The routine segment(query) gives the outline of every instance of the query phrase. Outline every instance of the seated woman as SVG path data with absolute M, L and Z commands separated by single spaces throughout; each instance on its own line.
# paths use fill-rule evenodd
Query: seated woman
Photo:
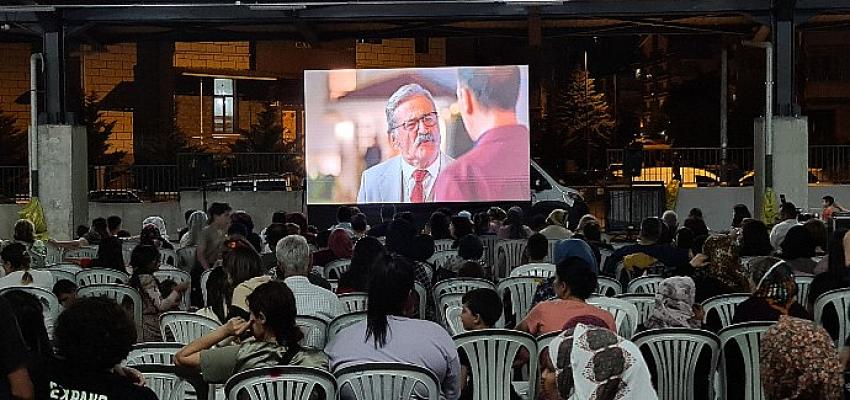
M 414 286 L 414 272 L 410 261 L 403 257 L 387 255 L 378 259 L 373 267 L 373 276 L 370 282 L 367 319 L 342 330 L 325 348 L 332 370 L 372 362 L 400 362 L 418 365 L 431 370 L 440 382 L 441 398 L 456 399 L 459 395 L 459 379 L 460 367 L 457 349 L 452 339 L 445 330 L 434 322 L 404 317 L 409 296 Z M 344 394 L 340 397 L 344 399 L 350 398 Z
M 753 321 L 778 321 L 780 316 L 785 315 L 806 319 L 811 319 L 810 315 L 803 306 L 796 301 L 797 288 L 791 266 L 786 262 L 774 257 L 759 257 L 751 260 L 751 278 L 754 289 L 750 298 L 737 305 L 732 323 L 739 323 Z
M 328 239 L 328 248 L 313 253 L 313 266 L 324 266 L 330 262 L 342 259 L 349 259 L 352 257 L 353 245 L 351 238 L 347 230 L 338 228 L 332 231 Z
M 780 257 L 788 263 L 794 273 L 813 274 L 817 263 L 812 257 L 816 256 L 815 247 L 815 243 L 809 231 L 801 225 L 797 225 L 790 228 L 780 246 L 781 250 Z
M 14 242 L 5 246 L 0 253 L 3 263 L 3 268 L 5 272 L 5 276 L 0 279 L 0 288 L 15 286 L 36 286 L 48 290 L 52 290 L 54 279 L 52 275 L 49 271 L 43 271 L 35 270 L 30 268 L 31 260 L 30 255 L 25 246 L 20 243 Z
M 670 277 L 660 283 L 655 296 L 655 305 L 649 317 L 641 329 L 640 325 L 638 330 L 680 327 L 689 328 L 700 328 L 702 324 L 702 310 L 700 305 L 695 303 L 695 285 L 691 277 Z
M 741 235 L 739 239 L 740 245 L 739 255 L 743 257 L 770 256 L 774 250 L 770 243 L 769 232 L 766 226 L 762 221 L 755 219 L 744 219 L 742 222 Z
M 123 248 L 122 241 L 118 238 L 110 235 L 109 237 L 102 239 L 97 251 L 97 255 L 90 265 L 91 268 L 103 268 L 114 269 L 123 272 L 127 272 L 123 254 Z
M 159 316 L 164 312 L 177 309 L 184 292 L 189 289 L 188 283 L 176 284 L 167 297 L 162 297 L 158 281 L 152 274 L 159 269 L 160 261 L 160 254 L 156 247 L 148 245 L 139 245 L 131 252 L 131 264 L 133 268 L 133 274 L 130 279 L 129 285 L 139 291 L 143 302 L 143 311 L 144 327 L 142 337 L 140 341 L 145 342 L 162 340 L 159 324 Z
M 357 242 L 354 248 L 352 259 L 349 270 L 342 274 L 337 292 L 339 294 L 354 292 L 368 292 L 368 287 L 371 274 L 371 268 L 377 258 L 382 257 L 385 253 L 384 246 L 376 239 L 372 237 L 364 237 Z
M 592 267 L 585 259 L 578 257 L 568 257 L 557 265 L 553 288 L 557 298 L 539 303 L 533 307 L 525 318 L 518 325 L 516 329 L 527 332 L 535 336 L 562 330 L 565 324 L 573 318 L 583 316 L 591 316 L 601 319 L 611 331 L 616 331 L 616 326 L 613 316 L 608 312 L 588 304 L 584 301 L 597 289 L 597 277 Z
M 222 383 L 238 372 L 254 368 L 281 365 L 291 365 L 327 369 L 327 358 L 321 351 L 302 348 L 298 343 L 304 336 L 295 319 L 297 313 L 294 295 L 284 282 L 270 281 L 259 286 L 248 296 L 247 300 L 250 311 L 250 320 L 246 321 L 241 318 L 233 318 L 220 327 L 189 344 L 176 353 L 175 359 L 176 365 L 199 369 L 206 382 Z M 217 344 L 228 338 L 245 337 L 249 338 L 236 345 L 212 348 Z
M 761 378 L 765 399 L 802 399 L 839 400 L 844 398 L 842 392 L 843 381 L 842 377 L 843 369 L 830 336 L 821 328 L 810 321 L 782 315 L 777 323 L 766 331 L 761 341 L 760 358 Z
M 45 266 L 45 261 L 47 253 L 47 249 L 43 241 L 36 238 L 35 225 L 29 219 L 19 219 L 14 225 L 13 232 L 13 240 L 4 243 L 0 243 L 0 247 L 13 243 L 19 243 L 25 246 L 30 256 L 33 265 L 38 268 Z
M 174 248 L 172 244 L 162 235 L 158 227 L 154 224 L 150 223 L 151 224 L 144 225 L 139 238 L 141 245 L 151 245 L 157 247 L 157 249 L 164 249 L 173 250 Z
M 570 257 L 578 257 L 583 259 L 587 264 L 591 266 L 594 274 L 598 273 L 598 264 L 592 250 L 586 242 L 580 239 L 567 239 L 558 242 L 555 249 L 554 260 L 555 264 Z M 543 301 L 556 298 L 553 286 L 555 277 L 553 276 L 538 284 L 532 302 L 532 307 Z
M 224 324 L 227 320 L 228 313 L 232 298 L 233 289 L 230 285 L 227 274 L 222 267 L 216 267 L 211 270 L 207 279 L 206 286 L 207 297 L 206 298 L 206 307 L 198 310 L 196 314 L 210 318 L 216 321 L 220 324 Z
M 735 238 L 730 235 L 713 235 L 708 237 L 702 247 L 702 251 L 693 258 L 690 264 L 694 268 L 693 277 L 696 289 L 695 301 L 700 303 L 707 299 L 718 295 L 750 292 L 750 284 L 742 269 Z

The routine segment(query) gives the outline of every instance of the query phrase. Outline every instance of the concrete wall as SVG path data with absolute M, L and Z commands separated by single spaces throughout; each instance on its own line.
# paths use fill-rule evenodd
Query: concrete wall
M 146 217 L 155 215 L 160 216 L 166 221 L 166 228 L 171 238 L 176 238 L 176 234 L 185 224 L 183 213 L 190 209 L 201 209 L 203 205 L 202 194 L 198 192 L 182 192 L 180 202 L 143 203 L 139 204 L 104 203 L 89 203 L 88 212 L 90 219 L 115 215 L 122 217 L 124 228 L 133 234 L 140 232 L 142 222 Z M 228 202 L 234 209 L 247 211 L 253 218 L 257 232 L 271 223 L 272 212 L 280 210 L 291 212 L 302 212 L 302 192 L 208 192 L 207 197 L 208 204 L 215 202 Z M 14 224 L 18 218 L 18 211 L 23 207 L 20 205 L 0 204 L 0 239 L 6 239 L 11 238 Z
M 753 211 L 753 187 L 732 188 L 680 188 L 676 209 L 676 211 L 682 221 L 692 207 L 698 207 L 702 209 L 707 225 L 713 230 L 727 230 L 731 224 L 732 210 L 733 206 L 740 203 L 747 205 Z M 850 206 L 850 185 L 808 185 L 808 211 L 813 212 L 820 212 L 821 198 L 826 195 L 832 195 L 840 205 Z

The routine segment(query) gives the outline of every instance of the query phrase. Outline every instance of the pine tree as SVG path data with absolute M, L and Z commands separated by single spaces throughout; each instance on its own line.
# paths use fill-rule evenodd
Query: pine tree
M 282 152 L 284 147 L 283 138 L 283 128 L 280 123 L 280 117 L 276 107 L 272 104 L 267 102 L 264 106 L 263 110 L 257 114 L 257 123 L 251 125 L 249 131 L 243 133 L 239 139 L 231 146 L 232 152 Z
M 28 157 L 28 137 L 26 132 L 17 126 L 15 117 L 0 110 L 0 165 L 26 165 Z
M 584 160 L 587 156 L 586 152 L 588 141 L 592 149 L 604 149 L 611 139 L 615 123 L 609 112 L 609 108 L 604 93 L 597 92 L 593 79 L 588 77 L 584 70 L 576 69 L 571 73 L 568 81 L 557 88 L 552 95 L 551 108 L 549 119 L 549 132 L 558 135 L 562 138 L 561 145 L 565 153 L 579 160 Z
M 85 126 L 87 131 L 88 153 L 88 159 L 89 165 L 112 165 L 119 164 L 126 154 L 124 151 L 117 151 L 109 152 L 109 145 L 108 141 L 118 120 L 113 120 L 108 122 L 104 120 L 103 114 L 100 110 L 100 104 L 95 94 L 92 93 L 85 96 L 82 102 L 83 106 L 80 123 Z
M 140 149 L 135 155 L 135 163 L 141 165 L 177 165 L 177 155 L 181 153 L 190 153 L 203 151 L 203 149 L 192 146 L 187 139 L 187 137 L 178 126 L 176 116 L 172 115 L 163 116 L 157 125 L 164 128 L 154 131 L 145 133 Z

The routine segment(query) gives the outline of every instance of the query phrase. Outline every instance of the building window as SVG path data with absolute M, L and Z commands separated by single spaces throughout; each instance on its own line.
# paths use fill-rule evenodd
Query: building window
M 235 95 L 235 81 L 231 79 L 214 79 L 213 116 L 213 128 L 216 133 L 235 133 L 235 123 L 236 119 L 235 112 L 236 107 L 235 104 L 236 100 Z

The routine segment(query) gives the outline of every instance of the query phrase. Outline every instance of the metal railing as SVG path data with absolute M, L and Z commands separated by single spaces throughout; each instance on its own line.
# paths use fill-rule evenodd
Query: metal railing
M 678 172 L 684 180 L 700 186 L 720 185 L 722 181 L 731 186 L 751 185 L 754 155 L 752 148 L 726 148 L 726 170 L 723 165 L 722 149 L 718 147 L 696 148 L 643 149 L 643 173 L 639 180 L 668 182 L 676 167 L 680 167 Z M 850 183 L 850 145 L 811 145 L 809 149 L 809 163 L 810 183 L 843 184 Z M 627 153 L 621 149 L 609 149 L 606 154 L 609 167 L 609 176 L 614 177 L 622 176 L 622 165 Z
M 89 174 L 89 188 L 91 200 L 104 199 L 111 201 L 123 201 L 132 202 L 136 199 L 147 201 L 166 201 L 178 199 L 180 188 L 178 184 L 178 172 L 175 165 L 116 165 L 114 166 L 91 166 Z
M 235 190 L 258 190 L 258 185 L 267 187 L 271 190 L 296 190 L 300 188 L 301 179 L 303 168 L 303 160 L 300 155 L 292 153 L 239 153 L 219 154 L 197 153 L 178 154 L 179 187 L 185 189 L 196 189 L 206 186 L 208 190 L 230 190 L 235 187 L 240 188 Z M 249 185 L 254 189 L 245 189 Z
M 0 166 L 0 204 L 5 203 L 14 203 L 20 201 L 25 201 L 29 199 L 29 174 L 27 166 Z

